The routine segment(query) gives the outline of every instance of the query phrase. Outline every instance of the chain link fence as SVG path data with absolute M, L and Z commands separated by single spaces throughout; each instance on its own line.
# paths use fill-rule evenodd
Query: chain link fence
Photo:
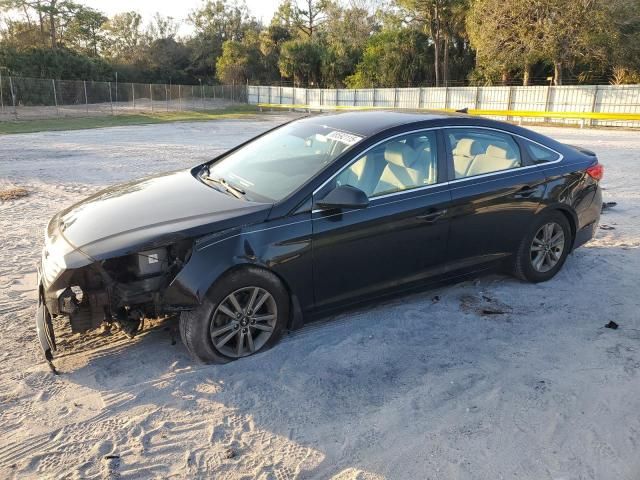
M 82 116 L 128 114 L 140 112 L 165 112 L 214 110 L 224 108 L 237 103 L 247 103 L 246 85 L 182 85 L 153 83 L 149 84 L 114 82 L 77 81 L 5 76 L 0 76 L 0 121 Z

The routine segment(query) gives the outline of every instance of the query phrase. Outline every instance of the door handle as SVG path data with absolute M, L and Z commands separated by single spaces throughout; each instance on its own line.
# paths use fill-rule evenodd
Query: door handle
M 514 196 L 517 198 L 526 198 L 530 197 L 536 193 L 538 189 L 536 187 L 525 186 L 516 192 Z
M 428 223 L 432 223 L 434 222 L 443 216 L 447 213 L 447 209 L 441 209 L 443 210 L 439 210 L 431 211 L 428 213 L 421 215 L 420 214 L 417 218 Z

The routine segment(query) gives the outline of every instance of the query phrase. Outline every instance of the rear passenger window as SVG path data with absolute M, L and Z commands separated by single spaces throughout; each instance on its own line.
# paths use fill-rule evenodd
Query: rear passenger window
M 559 154 L 545 147 L 529 142 L 525 142 L 526 148 L 528 153 L 533 161 L 537 163 L 540 162 L 545 162 L 554 161 L 559 158 Z
M 510 135 L 494 131 L 477 129 L 457 129 L 447 131 L 447 136 L 451 149 L 456 179 L 464 178 L 522 167 L 522 161 L 518 145 Z

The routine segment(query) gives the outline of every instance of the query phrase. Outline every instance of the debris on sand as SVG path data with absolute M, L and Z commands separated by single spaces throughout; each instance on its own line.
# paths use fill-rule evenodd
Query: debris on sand
M 615 230 L 615 227 L 604 224 L 602 226 L 601 224 L 599 228 L 602 230 Z
M 615 322 L 613 321 L 609 321 L 605 326 L 605 328 L 616 329 L 617 329 L 619 325 Z
M 608 209 L 610 209 L 616 206 L 617 206 L 617 202 L 603 202 L 602 204 L 601 211 L 603 212 Z
M 482 316 L 507 315 L 513 312 L 513 309 L 508 305 L 498 300 L 483 294 L 479 296 L 471 295 L 463 295 L 460 299 L 460 305 L 462 310 L 468 313 L 475 313 Z
M 15 200 L 29 195 L 29 192 L 25 188 L 19 187 L 10 187 L 6 188 L 0 189 L 0 201 L 6 201 Z

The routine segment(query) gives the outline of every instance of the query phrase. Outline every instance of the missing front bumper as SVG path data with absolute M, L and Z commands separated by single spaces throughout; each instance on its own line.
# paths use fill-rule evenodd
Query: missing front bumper
M 53 353 L 56 349 L 55 336 L 51 316 L 45 304 L 42 284 L 40 280 L 40 273 L 38 270 L 38 303 L 35 320 L 38 340 L 47 362 L 52 371 L 56 374 L 58 373 L 53 364 Z

